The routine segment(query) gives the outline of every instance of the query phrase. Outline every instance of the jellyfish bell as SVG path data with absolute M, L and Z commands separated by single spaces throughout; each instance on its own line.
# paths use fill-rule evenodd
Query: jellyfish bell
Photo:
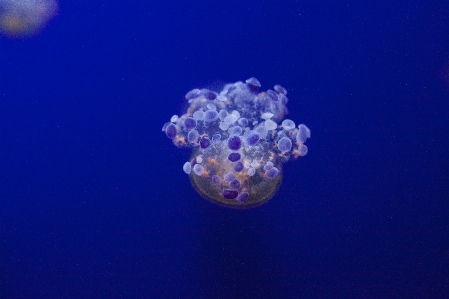
M 307 154 L 308 148 L 304 144 L 310 136 L 310 130 L 302 123 L 297 128 L 292 120 L 283 120 L 283 116 L 287 113 L 286 89 L 277 84 L 273 90 L 259 92 L 260 82 L 253 77 L 244 82 L 228 83 L 221 92 L 213 93 L 206 89 L 195 89 L 187 94 L 186 98 L 190 105 L 184 115 L 173 117 L 162 129 L 177 147 L 189 147 L 193 149 L 192 158 L 181 167 L 188 176 L 195 190 L 203 197 L 214 203 L 231 208 L 249 208 L 261 205 L 271 199 L 277 191 L 282 181 L 282 164 Z
M 45 26 L 58 12 L 58 4 L 56 0 L 0 0 L 0 32 L 4 35 L 11 38 L 23 38 L 32 36 L 38 34 Z
M 280 171 L 275 178 L 271 179 L 268 178 L 261 173 L 256 173 L 248 178 L 244 183 L 245 187 L 240 192 L 235 190 L 231 193 L 231 188 L 223 188 L 221 181 L 217 183 L 213 179 L 203 176 L 196 175 L 195 173 L 191 172 L 189 178 L 194 189 L 204 198 L 216 204 L 226 207 L 238 209 L 246 209 L 259 206 L 270 200 L 277 192 L 282 181 L 282 174 Z

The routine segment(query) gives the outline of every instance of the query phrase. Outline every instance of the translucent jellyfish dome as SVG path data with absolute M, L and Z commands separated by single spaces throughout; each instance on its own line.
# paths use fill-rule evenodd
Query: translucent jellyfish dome
M 55 16 L 58 10 L 58 4 L 57 0 L 0 0 L 0 33 L 8 37 L 15 38 L 23 38 L 33 36 L 40 32 L 43 27 Z
M 240 208 L 248 208 L 260 205 L 271 199 L 278 189 L 282 179 L 282 163 L 307 155 L 308 149 L 304 143 L 310 136 L 310 129 L 304 124 L 296 125 L 294 121 L 283 117 L 288 113 L 287 106 L 288 101 L 286 88 L 276 84 L 272 90 L 259 91 L 261 85 L 256 78 L 251 78 L 243 82 L 228 84 L 218 93 L 205 89 L 195 89 L 188 92 L 185 96 L 189 104 L 187 111 L 181 116 L 175 115 L 163 127 L 163 132 L 179 147 L 191 147 L 193 151 L 190 160 L 184 163 L 182 169 L 189 176 L 193 186 L 201 196 L 213 202 L 227 207 Z

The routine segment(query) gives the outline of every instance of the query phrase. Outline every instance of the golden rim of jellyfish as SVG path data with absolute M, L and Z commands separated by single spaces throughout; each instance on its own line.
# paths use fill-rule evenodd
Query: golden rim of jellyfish
M 204 198 L 216 204 L 230 208 L 245 209 L 256 207 L 268 202 L 278 190 L 282 180 L 281 168 L 279 172 L 277 177 L 273 179 L 263 178 L 257 171 L 253 176 L 248 178 L 248 189 L 247 191 L 249 195 L 248 199 L 244 202 L 240 202 L 234 199 L 227 199 L 223 197 L 222 187 L 213 183 L 211 179 L 203 176 L 198 176 L 192 172 L 189 176 L 191 182 L 196 191 Z

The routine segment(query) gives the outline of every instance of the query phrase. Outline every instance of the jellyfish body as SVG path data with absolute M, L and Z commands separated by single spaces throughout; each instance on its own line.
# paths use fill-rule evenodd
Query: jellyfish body
M 239 82 L 224 85 L 224 89 L 217 93 L 204 89 L 195 89 L 185 94 L 190 106 L 182 116 L 173 116 L 170 121 L 164 125 L 163 130 L 176 146 L 193 148 L 191 159 L 183 165 L 184 172 L 189 175 L 192 184 L 199 194 L 212 202 L 229 207 L 242 208 L 254 207 L 266 202 L 277 192 L 282 179 L 282 164 L 288 161 L 306 155 L 308 150 L 304 143 L 310 136 L 310 130 L 303 124 L 297 125 L 290 119 L 282 120 L 287 112 L 287 92 L 285 88 L 276 84 L 273 91 L 259 92 L 260 84 L 256 78 L 249 78 L 245 83 Z
M 2 34 L 12 38 L 22 38 L 32 36 L 40 32 L 43 27 L 54 17 L 58 10 L 58 4 L 57 0 L 0 0 L 0 31 Z

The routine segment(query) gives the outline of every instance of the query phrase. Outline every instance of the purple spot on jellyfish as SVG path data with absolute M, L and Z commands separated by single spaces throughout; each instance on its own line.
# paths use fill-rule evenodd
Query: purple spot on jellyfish
M 233 135 L 228 140 L 227 144 L 229 149 L 236 151 L 240 149 L 242 144 L 241 138 L 239 136 Z
M 232 162 L 236 162 L 236 161 L 240 160 L 241 156 L 240 153 L 230 153 L 228 156 L 228 160 Z
M 204 117 L 204 121 L 207 122 L 213 122 L 218 119 L 218 112 L 214 110 L 209 110 L 205 112 Z
M 209 147 L 210 145 L 210 139 L 207 137 L 202 137 L 200 140 L 200 147 L 203 149 L 205 149 Z
M 278 142 L 278 146 L 277 144 L 278 149 L 282 152 L 288 152 L 292 148 L 292 144 L 291 140 L 287 137 L 282 137 Z
M 245 140 L 248 145 L 252 146 L 256 145 L 260 138 L 260 134 L 256 131 L 250 131 L 246 134 L 245 139 Z
M 236 172 L 240 172 L 244 169 L 244 165 L 243 163 L 239 161 L 240 162 L 237 162 L 234 166 L 234 171 Z
M 223 197 L 227 199 L 233 199 L 237 198 L 238 194 L 238 191 L 236 190 L 224 189 L 223 192 Z
M 218 175 L 213 175 L 211 179 L 214 184 L 217 185 L 221 185 L 222 180 L 221 179 Z
M 176 126 L 174 124 L 170 124 L 166 127 L 165 132 L 168 138 L 172 139 L 176 137 L 177 131 Z
M 270 89 L 266 91 L 268 92 L 267 93 L 270 98 L 274 101 L 278 101 L 278 96 L 276 92 Z
M 248 79 L 245 81 L 249 88 L 254 91 L 256 92 L 261 86 L 260 82 L 254 77 L 250 77 L 252 78 Z
M 265 172 L 266 177 L 270 179 L 274 179 L 279 174 L 279 170 L 275 167 L 273 167 L 271 168 Z
M 196 120 L 194 118 L 190 117 L 186 118 L 184 122 L 184 125 L 188 131 L 189 130 L 196 128 L 197 124 Z
M 241 185 L 239 181 L 237 180 L 232 180 L 234 181 L 229 182 L 229 188 L 233 190 L 237 190 L 239 189 Z
M 217 98 L 217 94 L 215 92 L 208 90 L 204 90 L 203 93 L 204 97 L 209 100 L 215 100 Z
M 197 98 L 200 94 L 200 90 L 198 89 L 194 89 L 190 91 L 185 95 L 185 97 L 188 101 L 189 100 Z
M 239 194 L 236 200 L 242 203 L 246 202 L 248 200 L 249 194 L 247 192 L 243 192 Z

